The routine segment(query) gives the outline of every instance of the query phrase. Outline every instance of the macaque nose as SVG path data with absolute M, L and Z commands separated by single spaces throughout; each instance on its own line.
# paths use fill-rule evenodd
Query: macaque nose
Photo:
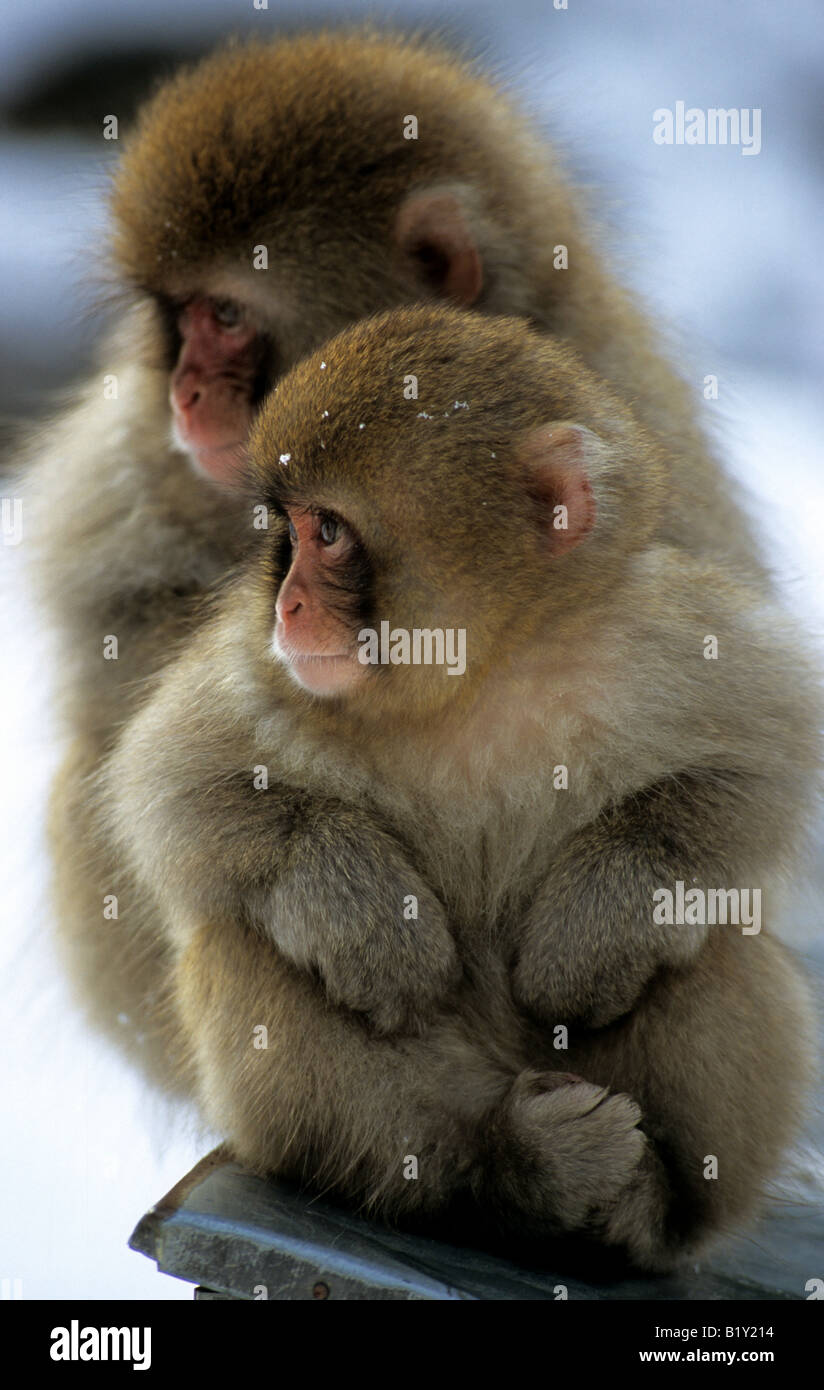
M 299 598 L 294 598 L 285 603 L 280 610 L 279 615 L 283 621 L 294 618 L 302 607 L 302 603 Z
M 200 401 L 204 394 L 204 389 L 201 378 L 195 371 L 188 371 L 172 382 L 172 403 L 175 408 L 182 412 L 188 411 Z
M 305 607 L 305 596 L 300 582 L 287 579 L 282 586 L 276 602 L 276 616 L 286 629 L 292 626 Z

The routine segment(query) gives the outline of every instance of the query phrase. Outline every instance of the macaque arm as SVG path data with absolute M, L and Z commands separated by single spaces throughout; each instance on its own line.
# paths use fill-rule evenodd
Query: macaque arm
M 494 1066 L 448 1017 L 423 1038 L 378 1038 L 360 1016 L 333 1006 L 321 982 L 295 966 L 257 932 L 225 919 L 195 926 L 176 961 L 172 983 L 178 1011 L 196 1073 L 198 1088 L 210 1122 L 227 1136 L 237 1157 L 250 1168 L 332 1188 L 392 1218 L 401 1211 L 437 1210 L 456 1187 L 464 1185 L 478 1151 L 472 1121 L 509 1088 L 511 1076 Z M 409 1181 L 409 1155 L 419 1164 L 418 1181 Z
M 667 889 L 675 898 L 678 881 L 688 890 L 752 886 L 740 881 L 736 865 L 746 864 L 747 782 L 743 776 L 706 772 L 671 777 L 603 811 L 593 823 L 574 833 L 559 852 L 551 870 L 527 912 L 519 932 L 513 972 L 514 993 L 521 1005 L 544 1020 L 558 1022 L 574 1019 L 599 1028 L 628 1012 L 660 966 L 679 966 L 693 959 L 706 939 L 708 927 L 689 918 L 698 912 L 685 912 L 685 924 L 656 922 L 656 890 Z
M 337 1192 L 385 1219 L 444 1217 L 455 1198 L 474 1239 L 508 1225 L 533 1237 L 584 1231 L 654 1263 L 666 1255 L 666 1176 L 640 1125 L 639 1107 L 629 1098 L 562 1073 L 519 1071 L 517 1039 L 523 1024 L 511 1010 L 505 1024 L 511 1047 L 500 1038 L 491 1055 L 467 1001 L 436 1016 L 424 1037 L 376 1038 L 356 1014 L 333 1007 L 318 982 L 293 966 L 259 936 L 236 923 L 215 921 L 195 928 L 175 965 L 173 987 L 206 1114 L 245 1166 Z M 647 1227 L 655 1231 L 656 1247 L 651 1253 Z
M 307 970 L 319 970 L 331 1001 L 367 1014 L 379 1032 L 418 1031 L 434 1005 L 461 976 L 456 951 L 440 901 L 409 862 L 400 845 L 359 808 L 310 802 L 294 817 L 287 839 L 280 847 L 270 880 L 247 900 L 255 918 L 286 957 Z
M 120 825 L 120 836 L 139 873 L 156 887 L 173 940 L 181 946 L 198 923 L 221 913 L 249 923 L 306 973 L 320 973 L 330 1001 L 367 1014 L 378 1032 L 415 1031 L 460 974 L 455 947 L 440 901 L 412 866 L 397 839 L 380 828 L 366 811 L 280 784 L 257 790 L 250 774 L 215 777 L 209 784 L 144 803 L 140 779 L 130 777 L 129 769 L 140 765 L 140 746 L 130 743 L 129 731 L 112 761 L 107 779 Z M 141 834 L 132 833 L 138 819 Z

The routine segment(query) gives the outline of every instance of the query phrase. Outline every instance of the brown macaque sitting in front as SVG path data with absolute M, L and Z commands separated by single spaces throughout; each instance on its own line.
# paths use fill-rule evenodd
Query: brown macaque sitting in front
M 722 567 L 686 557 L 654 539 L 670 483 L 667 458 L 622 402 L 567 348 L 521 323 L 425 308 L 394 311 L 346 331 L 290 373 L 264 405 L 249 445 L 266 529 L 246 567 L 119 740 L 102 780 L 109 829 L 160 927 L 140 948 L 171 953 L 171 990 L 202 1107 L 245 1164 L 330 1189 L 389 1219 L 432 1222 L 467 1204 L 478 1229 L 542 1238 L 574 1234 L 659 1270 L 748 1214 L 797 1125 L 811 1060 L 809 1002 L 790 957 L 751 909 L 712 922 L 711 902 L 753 904 L 795 865 L 818 780 L 820 708 L 817 677 L 788 621 Z M 690 908 L 665 922 L 661 903 L 687 886 Z
M 728 555 L 743 575 L 758 570 L 758 554 L 735 495 L 707 448 L 690 394 L 663 354 L 656 331 L 605 268 L 587 212 L 553 151 L 532 131 L 500 89 L 463 60 L 427 41 L 355 31 L 232 45 L 165 82 L 123 138 L 123 156 L 112 177 L 111 271 L 124 311 L 101 351 L 99 369 L 29 452 L 30 472 L 15 488 L 25 499 L 32 572 L 46 617 L 56 631 L 60 710 L 71 746 L 52 799 L 51 836 L 56 862 L 54 897 L 63 955 L 88 1011 L 146 1071 L 163 1072 L 167 1034 L 156 1030 L 152 1002 L 166 988 L 166 964 L 134 952 L 105 914 L 115 866 L 94 832 L 93 776 L 121 727 L 142 701 L 154 675 L 201 620 L 201 594 L 238 563 L 254 534 L 242 487 L 248 432 L 266 393 L 295 362 L 347 325 L 373 312 L 423 300 L 451 302 L 485 315 L 518 314 L 577 345 L 587 363 L 630 399 L 643 422 L 664 440 L 673 466 L 659 518 L 661 534 L 689 552 Z M 150 913 L 152 908 L 121 880 L 121 909 Z

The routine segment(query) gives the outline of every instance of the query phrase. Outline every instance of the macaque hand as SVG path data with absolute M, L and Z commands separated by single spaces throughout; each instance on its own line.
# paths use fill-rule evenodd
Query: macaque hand
M 654 924 L 652 890 L 646 895 L 642 876 L 630 886 L 616 874 L 614 887 L 603 874 L 597 884 L 590 883 L 582 871 L 582 885 L 574 892 L 564 892 L 564 885 L 554 878 L 541 887 L 520 928 L 512 970 L 513 997 L 520 1008 L 547 1024 L 578 1022 L 590 1027 L 603 1027 L 625 1014 L 633 1007 L 647 983 L 662 965 L 681 965 L 694 957 L 706 936 L 706 926 Z
M 344 812 L 317 818 L 290 839 L 283 869 L 266 895 L 259 915 L 267 932 L 285 956 L 301 967 L 319 971 L 331 1002 L 365 1014 L 380 1034 L 419 1034 L 443 998 L 459 979 L 461 969 L 442 905 L 405 858 L 398 844 L 360 813 Z

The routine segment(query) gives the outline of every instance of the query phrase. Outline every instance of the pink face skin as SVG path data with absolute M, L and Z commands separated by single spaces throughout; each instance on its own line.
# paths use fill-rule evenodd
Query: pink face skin
M 242 311 L 230 301 L 221 301 L 202 296 L 191 299 L 179 314 L 178 326 L 182 341 L 179 356 L 171 380 L 170 396 L 176 442 L 189 454 L 201 472 L 219 485 L 233 487 L 244 463 L 247 438 L 253 415 L 252 395 L 259 358 L 259 347 L 256 330 L 243 320 Z
M 358 659 L 351 631 L 329 608 L 324 597 L 324 576 L 333 577 L 336 566 L 340 566 L 352 553 L 355 539 L 344 523 L 329 514 L 291 510 L 287 510 L 292 544 L 292 563 L 278 593 L 272 649 L 275 656 L 284 663 L 297 683 L 312 694 L 323 697 L 343 694 L 365 679 L 366 669 Z

